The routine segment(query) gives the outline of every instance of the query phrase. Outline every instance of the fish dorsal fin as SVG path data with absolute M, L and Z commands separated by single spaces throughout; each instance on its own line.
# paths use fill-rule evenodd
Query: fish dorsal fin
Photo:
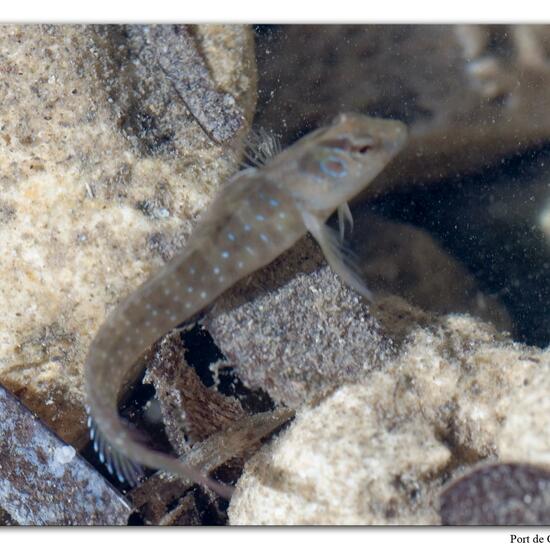
M 279 137 L 273 133 L 263 128 L 258 128 L 250 132 L 246 139 L 245 144 L 244 156 L 248 166 L 256 167 L 260 167 L 264 165 L 270 160 L 281 152 L 282 148 Z

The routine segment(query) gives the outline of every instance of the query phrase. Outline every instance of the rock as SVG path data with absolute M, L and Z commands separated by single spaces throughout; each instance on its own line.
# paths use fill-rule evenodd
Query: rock
M 545 414 L 550 408 L 549 398 L 550 380 L 544 370 L 547 365 L 548 350 L 541 360 L 538 354 L 530 354 L 529 359 L 540 364 L 539 369 L 532 375 L 524 378 L 521 384 L 514 393 L 510 411 L 505 419 L 497 441 L 499 457 L 504 461 L 514 462 L 523 461 L 533 464 L 550 465 L 550 428 L 545 420 Z
M 11 519 L 21 525 L 127 525 L 132 511 L 130 503 L 115 489 L 83 458 L 71 446 L 67 445 L 57 437 L 9 392 L 0 386 L 0 484 L 0 507 L 9 514 L 3 520 Z
M 90 342 L 106 314 L 178 250 L 185 242 L 196 219 L 223 181 L 237 169 L 239 136 L 222 144 L 214 142 L 188 110 L 156 62 L 139 57 L 134 45 L 143 27 L 122 28 L 82 26 L 3 26 L 0 33 L 0 99 L 2 155 L 0 162 L 0 230 L 4 251 L 0 275 L 0 301 L 3 305 L 3 322 L 0 331 L 0 382 L 13 391 L 66 441 L 78 446 L 86 437 L 82 387 L 82 366 Z M 210 70 L 202 90 L 210 85 L 234 99 L 233 107 L 243 113 L 242 133 L 250 123 L 254 104 L 255 76 L 251 31 L 241 26 L 197 26 L 193 40 L 203 54 L 188 53 L 197 62 L 201 55 Z
M 431 325 L 436 314 L 465 311 L 495 323 L 500 329 L 510 329 L 510 322 L 505 310 L 496 300 L 481 293 L 471 275 L 457 262 L 451 258 L 424 232 L 406 224 L 393 223 L 373 215 L 359 215 L 356 220 L 352 243 L 365 280 L 376 292 L 380 302 L 372 308 L 356 293 L 348 289 L 326 265 L 318 246 L 308 237 L 268 266 L 221 297 L 203 322 L 219 348 L 234 367 L 241 380 L 250 388 L 262 388 L 277 402 L 293 407 L 309 402 L 345 383 L 360 381 L 392 359 L 413 327 Z M 408 298 L 407 302 L 397 296 Z
M 301 412 L 292 426 L 272 445 L 249 461 L 232 501 L 229 512 L 231 524 L 250 525 L 322 525 L 327 524 L 342 525 L 399 523 L 403 524 L 436 523 L 437 515 L 426 506 L 426 484 L 422 480 L 435 474 L 449 460 L 449 451 L 434 436 L 427 423 L 411 418 L 388 418 L 388 423 L 377 424 L 384 412 L 377 409 L 377 399 L 372 396 L 383 390 L 393 395 L 392 379 L 374 376 L 372 381 L 376 386 L 344 386 L 318 406 Z M 412 501 L 416 501 L 411 511 L 403 509 Z
M 393 222 L 363 210 L 359 206 L 354 231 L 351 237 L 351 247 L 356 253 L 365 279 L 374 291 L 400 296 L 423 311 L 439 314 L 456 313 L 468 313 L 477 318 L 491 323 L 501 331 L 513 331 L 513 326 L 510 316 L 502 303 L 493 296 L 481 291 L 480 286 L 473 275 L 458 261 L 442 247 L 434 237 L 426 231 L 410 224 Z
M 309 275 L 299 274 L 276 292 L 267 293 L 226 313 L 220 312 L 228 302 L 221 301 L 214 318 L 208 317 L 204 323 L 218 345 L 245 384 L 253 389 L 261 387 L 275 400 L 293 408 L 345 382 L 363 377 L 391 354 L 391 343 L 376 320 L 369 315 L 369 309 L 359 296 L 345 289 L 332 273 L 326 269 Z
M 526 464 L 510 464 L 501 463 L 482 466 L 460 478 L 446 489 L 441 498 L 441 518 L 444 525 L 488 525 L 492 526 L 531 525 L 547 525 L 550 521 L 550 470 Z
M 229 509 L 230 523 L 238 524 L 439 524 L 438 499 L 442 486 L 451 478 L 460 476 L 470 465 L 489 459 L 510 459 L 511 454 L 503 451 L 507 431 L 508 422 L 519 422 L 514 428 L 515 437 L 537 438 L 539 428 L 532 425 L 533 414 L 527 413 L 518 421 L 519 396 L 532 390 L 531 384 L 543 376 L 548 383 L 550 352 L 516 344 L 498 334 L 488 325 L 476 321 L 466 315 L 449 315 L 436 319 L 428 326 L 412 328 L 398 355 L 380 368 L 366 372 L 363 380 L 339 388 L 319 403 L 304 407 L 291 427 L 248 463 Z M 533 451 L 515 440 L 515 459 L 528 460 Z

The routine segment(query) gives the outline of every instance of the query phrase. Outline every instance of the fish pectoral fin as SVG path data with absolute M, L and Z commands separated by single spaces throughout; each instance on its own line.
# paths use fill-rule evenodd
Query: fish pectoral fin
M 372 293 L 365 284 L 353 257 L 353 253 L 348 248 L 343 245 L 335 231 L 322 222 L 315 216 L 307 212 L 303 214 L 303 219 L 306 227 L 319 244 L 327 261 L 331 267 L 345 283 L 369 301 L 374 301 Z
M 345 226 L 346 222 L 350 225 L 350 234 L 353 230 L 353 217 L 347 202 L 345 202 L 338 207 L 338 221 L 339 225 L 340 237 L 341 242 L 345 241 L 344 240 L 345 232 Z

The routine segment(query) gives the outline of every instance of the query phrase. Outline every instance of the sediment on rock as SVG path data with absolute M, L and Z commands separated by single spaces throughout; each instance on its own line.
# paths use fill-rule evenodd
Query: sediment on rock
M 5 253 L 0 280 L 0 301 L 3 305 L 3 322 L 0 331 L 0 380 L 67 441 L 78 446 L 87 441 L 82 386 L 82 365 L 92 338 L 108 312 L 184 245 L 196 220 L 224 180 L 238 169 L 240 143 L 250 124 L 255 102 L 255 64 L 251 30 L 241 26 L 195 26 L 192 40 L 186 27 L 180 29 L 187 39 L 179 42 L 203 73 L 202 86 L 233 100 L 226 114 L 241 122 L 237 134 L 234 125 L 228 126 L 235 139 L 221 140 L 222 127 L 210 129 L 221 139 L 214 142 L 192 114 L 159 66 L 138 44 L 148 29 L 142 26 L 21 26 L 2 26 L 0 34 L 0 111 L 2 122 L 3 155 L 0 161 L 0 232 Z M 178 26 L 166 26 L 164 37 L 156 37 L 155 48 L 163 48 L 162 40 L 178 40 Z
M 513 451 L 515 460 L 531 461 L 533 457 L 528 447 L 512 443 L 508 435 L 509 423 L 516 423 L 514 432 L 538 438 L 538 460 L 550 450 L 550 438 L 531 425 L 535 417 L 528 413 L 521 419 L 517 414 L 516 404 L 530 398 L 533 383 L 543 377 L 547 380 L 550 363 L 549 352 L 516 344 L 496 334 L 492 328 L 467 316 L 450 315 L 436 320 L 430 325 L 413 329 L 398 355 L 379 369 L 366 373 L 363 380 L 340 387 L 319 403 L 303 407 L 291 427 L 248 463 L 228 512 L 232 524 L 439 524 L 439 496 L 448 480 L 458 478 L 473 465 L 489 460 L 509 459 Z

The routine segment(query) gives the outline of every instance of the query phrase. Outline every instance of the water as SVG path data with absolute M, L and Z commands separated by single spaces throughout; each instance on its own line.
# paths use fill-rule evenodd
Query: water
M 536 55 L 546 56 L 547 27 L 504 26 L 495 28 L 440 25 L 342 26 L 255 26 L 259 79 L 259 101 L 255 123 L 279 134 L 286 145 L 341 112 L 352 111 L 402 120 L 408 124 L 411 135 L 409 148 L 394 166 L 389 167 L 372 196 L 365 195 L 352 207 L 356 217 L 373 211 L 389 220 L 406 223 L 427 231 L 439 247 L 466 268 L 475 278 L 480 292 L 502 304 L 511 318 L 510 329 L 515 340 L 544 348 L 550 341 L 550 316 L 547 305 L 550 294 L 550 147 L 550 117 L 543 109 L 549 98 L 549 72 Z M 541 49 L 526 49 L 525 32 Z

